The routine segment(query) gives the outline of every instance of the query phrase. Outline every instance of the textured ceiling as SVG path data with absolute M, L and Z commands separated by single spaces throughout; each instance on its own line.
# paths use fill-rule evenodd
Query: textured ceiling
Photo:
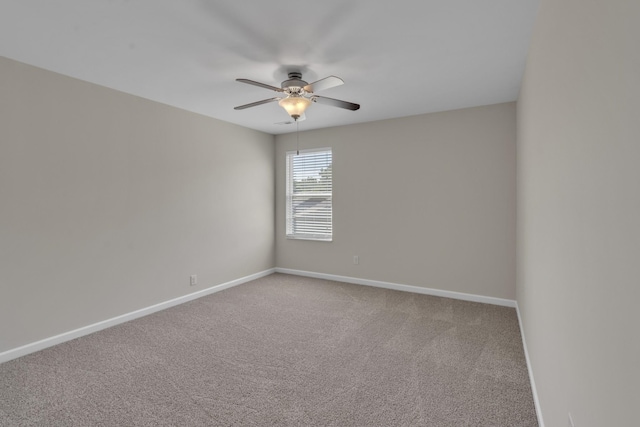
M 273 124 L 289 119 L 286 113 L 276 102 L 241 111 L 233 110 L 234 106 L 276 96 L 276 92 L 236 82 L 235 78 L 245 78 L 279 86 L 289 70 L 301 70 L 305 81 L 311 82 L 332 74 L 344 79 L 345 85 L 325 90 L 321 95 L 361 104 L 361 109 L 355 112 L 313 103 L 306 112 L 307 120 L 300 123 L 300 130 L 304 130 L 512 101 L 518 96 L 538 0 L 429 0 L 363 1 L 327 0 L 323 1 L 243 0 L 233 1 L 189 0 L 3 0 L 0 4 L 0 55 L 46 69 L 236 124 L 274 134 L 292 132 L 296 126 Z

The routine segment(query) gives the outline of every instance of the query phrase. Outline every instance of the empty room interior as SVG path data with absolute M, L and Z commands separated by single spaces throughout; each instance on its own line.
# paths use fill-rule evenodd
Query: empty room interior
M 640 1 L 579 2 L 574 0 L 402 1 L 259 2 L 115 0 L 108 2 L 11 0 L 0 3 L 0 425 L 374 425 L 595 427 L 640 425 L 640 321 L 637 313 L 640 285 Z

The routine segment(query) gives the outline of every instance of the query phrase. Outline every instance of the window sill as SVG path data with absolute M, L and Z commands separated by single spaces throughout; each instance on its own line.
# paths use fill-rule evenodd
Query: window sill
M 303 236 L 287 235 L 286 238 L 288 240 L 304 240 L 308 241 L 327 242 L 331 242 L 333 241 L 332 237 L 327 238 L 325 237 L 319 238 L 321 237 Z

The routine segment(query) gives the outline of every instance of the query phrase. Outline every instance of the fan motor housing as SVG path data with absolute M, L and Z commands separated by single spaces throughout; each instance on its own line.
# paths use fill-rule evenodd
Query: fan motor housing
M 302 88 L 308 85 L 308 83 L 301 79 L 302 74 L 299 72 L 289 72 L 288 75 L 289 79 L 282 82 L 281 87 L 282 89 L 297 88 Z

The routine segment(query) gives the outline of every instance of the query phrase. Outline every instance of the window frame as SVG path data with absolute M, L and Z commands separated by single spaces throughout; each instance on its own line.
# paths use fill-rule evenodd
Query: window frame
M 321 147 L 295 151 L 287 151 L 285 154 L 285 180 L 286 184 L 285 199 L 285 234 L 287 239 L 296 240 L 303 240 L 329 242 L 333 242 L 333 151 L 331 147 Z M 320 193 L 316 194 L 328 200 L 329 210 L 329 232 L 308 233 L 296 231 L 294 223 L 296 219 L 294 200 L 296 194 L 294 189 L 293 164 L 295 157 L 299 156 L 308 155 L 314 153 L 328 153 L 330 156 L 331 176 L 330 191 L 328 193 Z M 315 226 L 322 228 L 323 222 L 312 223 L 311 228 Z M 320 217 L 326 216 L 326 213 L 321 213 Z

